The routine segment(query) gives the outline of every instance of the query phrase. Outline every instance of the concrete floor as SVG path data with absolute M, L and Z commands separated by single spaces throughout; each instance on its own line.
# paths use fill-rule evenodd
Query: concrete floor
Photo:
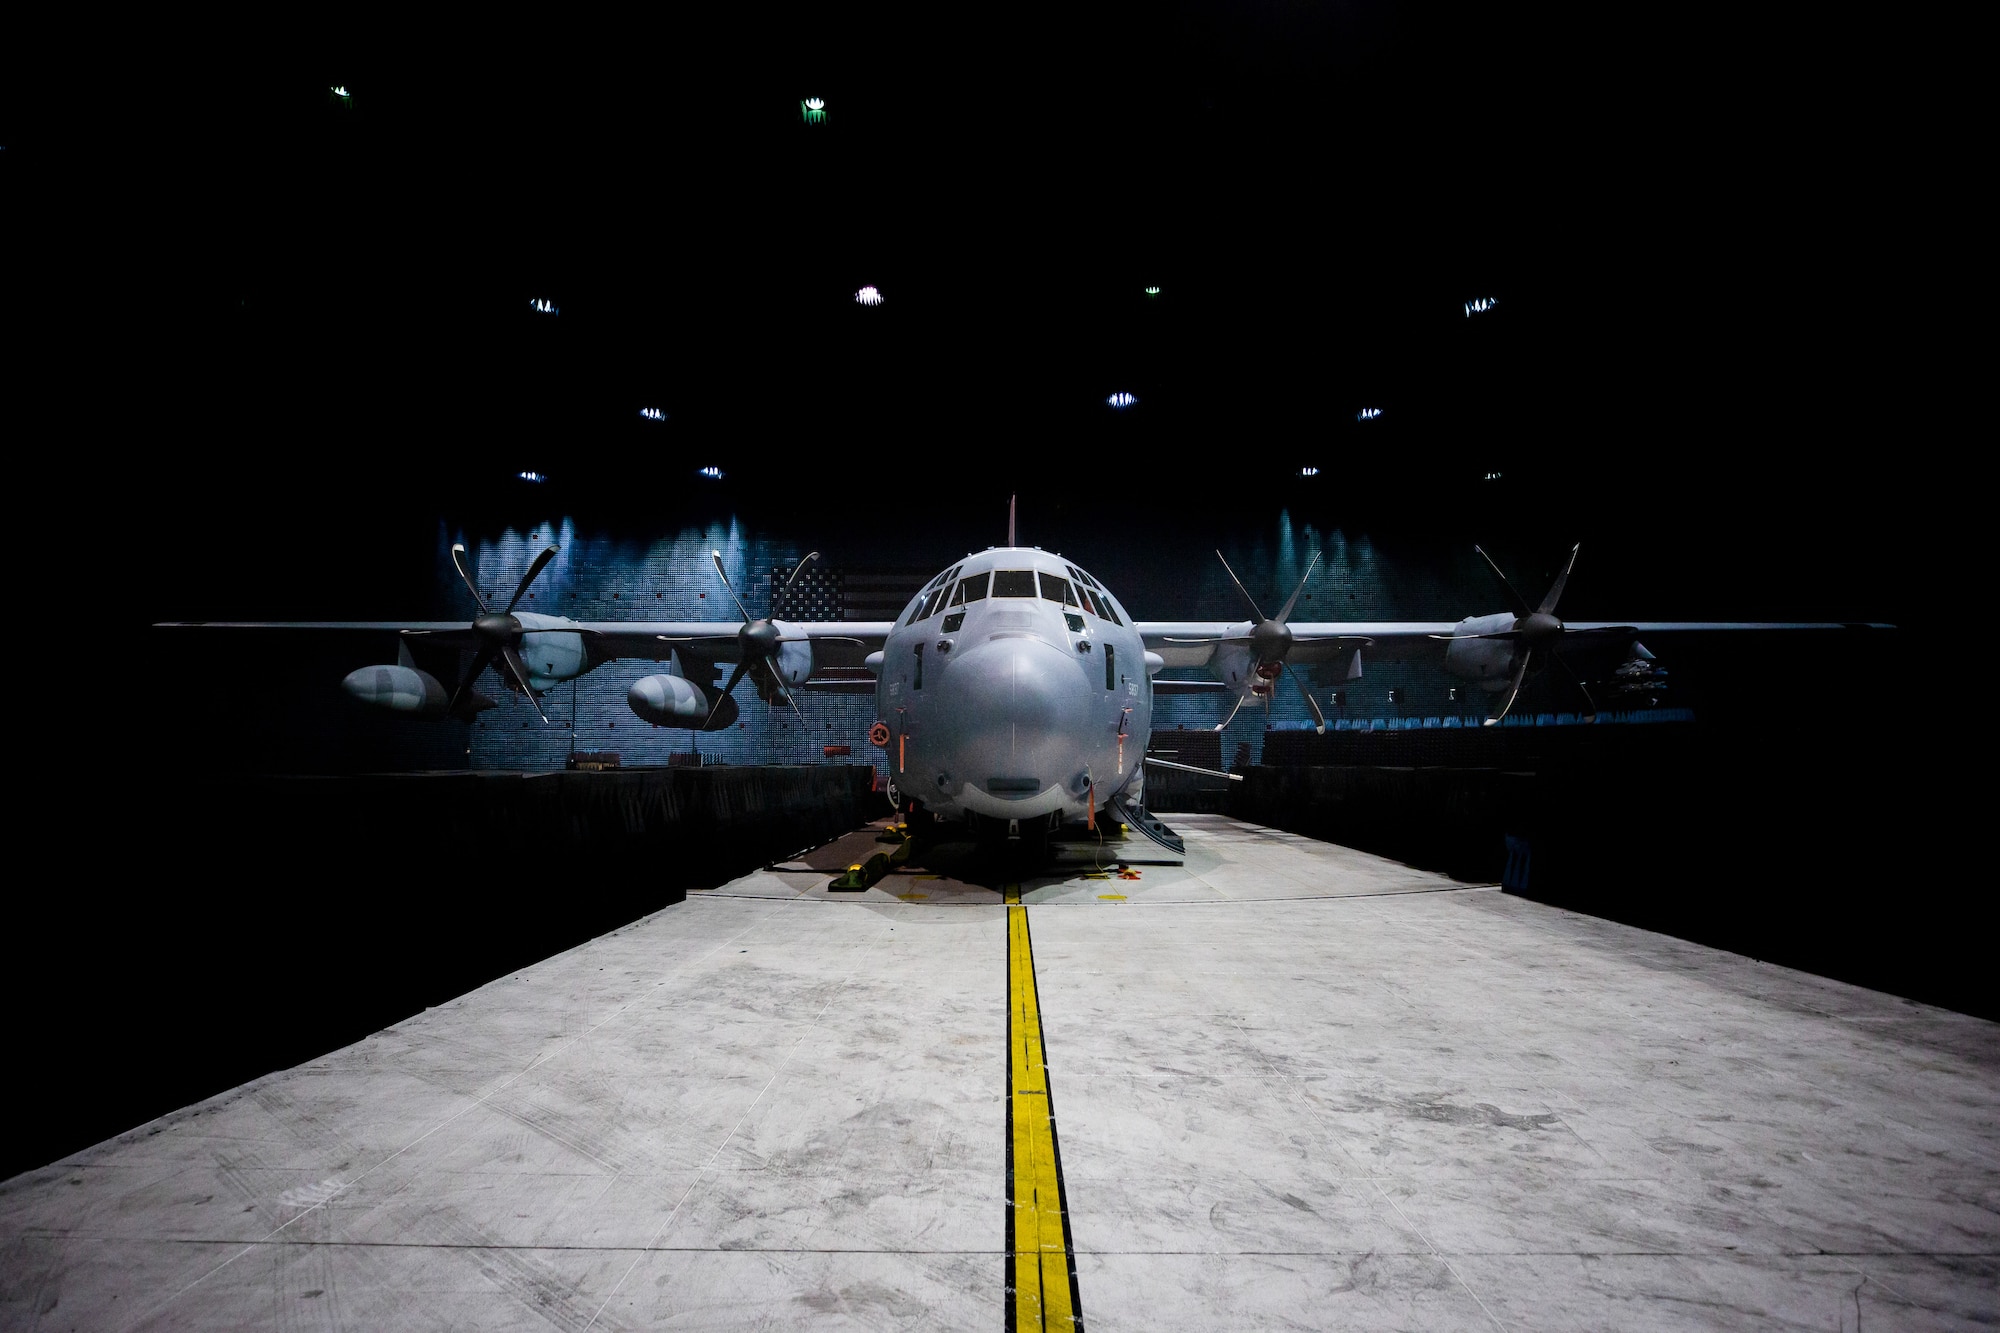
M 1089 1329 L 1922 1329 L 2000 1322 L 2000 1026 L 1445 880 L 1363 854 L 1209 816 L 1180 816 L 1187 866 L 1143 866 L 1139 881 L 1074 878 L 1025 884 L 1083 1315 Z M 751 874 L 322 1058 L 272 1075 L 0 1186 L 0 1327 L 45 1329 L 997 1328 L 1003 1319 L 1007 952 L 1004 914 L 993 891 L 914 870 L 862 895 L 828 897 L 820 871 Z M 824 870 L 874 848 L 864 833 L 809 858 Z

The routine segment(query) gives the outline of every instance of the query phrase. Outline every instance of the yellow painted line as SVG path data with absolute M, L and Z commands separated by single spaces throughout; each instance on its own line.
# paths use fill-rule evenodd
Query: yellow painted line
M 1076 1329 L 1080 1321 L 1053 1112 L 1048 1079 L 1027 909 L 1021 902 L 1017 885 L 1006 890 L 1009 946 L 1009 1198 L 1012 1246 L 1007 1259 L 1010 1327 L 1018 1333 Z
M 1119 894 L 1101 894 L 1097 896 L 1100 901 L 1108 901 L 1121 902 L 1127 900 L 1127 895 Z
M 927 900 L 929 895 L 921 893 L 907 893 L 894 895 L 904 901 L 916 901 Z

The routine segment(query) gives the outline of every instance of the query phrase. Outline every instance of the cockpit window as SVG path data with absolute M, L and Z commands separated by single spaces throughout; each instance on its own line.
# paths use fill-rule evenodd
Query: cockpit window
M 1099 600 L 1104 609 L 1105 615 L 1114 625 L 1122 626 L 1123 622 L 1108 593 L 1103 593 Z
M 1063 604 L 1076 605 L 1074 595 L 1067 580 L 1043 570 L 1040 574 L 1041 594 L 1044 599 Z
M 943 587 L 936 588 L 927 596 L 926 601 L 921 613 L 916 619 L 924 619 L 933 614 L 944 592 Z
M 1078 590 L 1092 612 L 1100 618 L 1107 618 L 1097 595 L 1087 587 L 1079 586 Z
M 991 595 L 995 597 L 1036 597 L 1035 573 L 1031 570 L 995 570 L 993 574 Z
M 967 577 L 961 581 L 951 598 L 950 604 L 955 606 L 984 598 L 987 594 L 988 574 L 981 572 Z

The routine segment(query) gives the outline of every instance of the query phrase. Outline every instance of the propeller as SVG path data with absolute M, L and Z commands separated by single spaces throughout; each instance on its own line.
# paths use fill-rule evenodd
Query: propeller
M 1633 626 L 1595 627 L 1586 631 L 1570 631 L 1554 613 L 1580 550 L 1580 543 L 1573 547 L 1559 575 L 1538 604 L 1531 609 L 1490 555 L 1477 545 L 1474 551 L 1483 559 L 1507 595 L 1515 618 L 1510 629 L 1477 635 L 1436 635 L 1438 639 L 1466 638 L 1508 641 L 1517 644 L 1515 661 L 1507 683 L 1505 700 L 1497 715 L 1486 720 L 1485 725 L 1496 725 L 1508 714 L 1517 698 L 1536 650 L 1542 650 L 1560 666 L 1582 696 L 1591 718 L 1597 714 L 1595 703 L 1581 676 L 1560 655 L 1560 645 L 1567 640 L 1637 632 Z
M 462 698 L 476 679 L 496 657 L 504 663 L 510 675 L 546 725 L 550 720 L 541 708 L 538 695 L 530 686 L 526 667 L 517 650 L 524 630 L 513 610 L 537 577 L 559 552 L 553 544 L 538 554 L 502 612 L 492 612 L 470 574 L 466 560 L 466 548 L 461 544 L 452 545 L 453 563 L 481 612 L 470 626 L 479 643 L 473 662 L 458 683 L 447 706 L 447 714 L 455 714 Z
M 1231 581 L 1250 608 L 1255 619 L 1249 634 L 1202 639 L 1167 638 L 1166 642 L 1176 644 L 1242 644 L 1250 646 L 1253 652 L 1253 669 L 1273 662 L 1278 665 L 1299 691 L 1315 720 L 1317 732 L 1324 734 L 1326 724 L 1324 715 L 1310 691 L 1291 669 L 1285 660 L 1293 644 L 1318 641 L 1296 638 L 1287 623 L 1320 557 L 1314 552 L 1303 577 L 1276 616 L 1267 618 L 1218 549 L 1217 555 Z M 1224 730 L 1233 720 L 1247 696 L 1239 696 L 1236 705 L 1217 731 Z
M 803 726 L 805 719 L 790 689 L 785 688 L 776 659 L 777 648 L 781 643 L 809 641 L 804 635 L 784 635 L 770 617 L 752 617 L 729 581 L 719 551 L 712 551 L 711 558 L 716 571 L 744 621 L 733 636 L 710 636 L 676 639 L 658 635 L 665 642 L 733 642 L 737 647 L 737 663 L 700 727 L 705 731 L 719 710 L 723 699 L 729 696 L 745 674 L 755 664 L 762 663 L 775 687 L 781 690 Z M 821 557 L 815 550 L 800 560 L 782 586 L 773 595 L 773 605 L 792 586 L 808 563 Z M 859 643 L 858 638 L 837 641 Z

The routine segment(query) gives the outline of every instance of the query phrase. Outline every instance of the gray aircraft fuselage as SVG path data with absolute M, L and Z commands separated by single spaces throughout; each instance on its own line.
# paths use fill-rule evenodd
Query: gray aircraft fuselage
M 931 581 L 898 618 L 876 664 L 879 718 L 888 726 L 887 761 L 900 796 L 947 820 L 974 814 L 988 819 L 1055 822 L 1084 818 L 1115 795 L 1140 796 L 1152 705 L 1151 660 L 1126 611 L 1093 578 L 1057 555 L 1026 548 L 997 548 L 967 557 Z

